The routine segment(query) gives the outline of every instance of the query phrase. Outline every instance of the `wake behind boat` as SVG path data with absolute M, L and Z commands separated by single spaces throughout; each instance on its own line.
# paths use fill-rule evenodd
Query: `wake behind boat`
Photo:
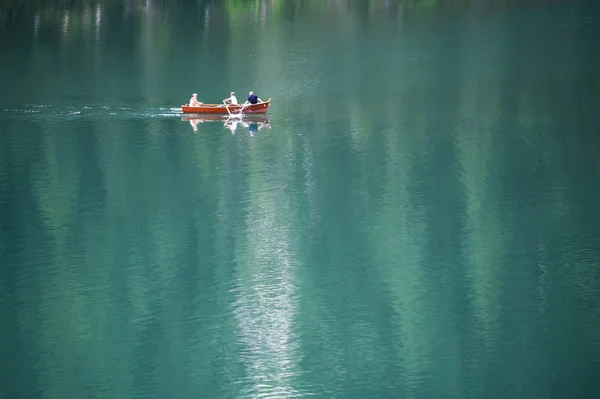
M 193 106 L 186 104 L 181 106 L 183 113 L 190 114 L 218 114 L 222 115 L 237 114 L 266 114 L 270 105 L 271 99 L 255 104 L 241 105 L 243 104 L 230 104 L 226 105 L 220 104 L 204 104 Z

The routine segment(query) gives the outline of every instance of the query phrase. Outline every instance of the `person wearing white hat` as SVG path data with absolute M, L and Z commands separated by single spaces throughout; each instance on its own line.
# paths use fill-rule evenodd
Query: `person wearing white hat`
M 192 106 L 198 106 L 202 105 L 202 102 L 199 102 L 197 99 L 197 93 L 193 93 L 192 97 L 189 102 L 189 105 Z

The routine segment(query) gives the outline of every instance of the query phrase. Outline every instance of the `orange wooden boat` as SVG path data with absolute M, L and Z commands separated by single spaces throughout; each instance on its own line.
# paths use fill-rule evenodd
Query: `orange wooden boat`
M 236 105 L 210 104 L 203 104 L 199 106 L 189 106 L 189 104 L 183 105 L 181 106 L 183 113 L 192 114 L 222 114 L 226 115 L 231 114 L 263 114 L 267 113 L 271 100 L 271 99 L 264 102 L 245 106 L 240 104 Z

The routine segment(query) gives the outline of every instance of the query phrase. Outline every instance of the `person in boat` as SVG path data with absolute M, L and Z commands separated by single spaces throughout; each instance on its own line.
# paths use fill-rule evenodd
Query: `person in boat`
M 189 102 L 189 106 L 198 106 L 202 105 L 202 102 L 199 102 L 197 99 L 197 93 L 193 93 L 192 97 Z
M 260 102 L 262 103 L 263 102 L 254 92 L 250 91 L 249 94 L 247 101 L 244 104 L 244 106 L 251 104 L 256 104 Z
M 238 103 L 237 99 L 234 92 L 231 92 L 231 93 L 230 97 L 223 100 L 223 103 L 227 105 L 228 104 L 233 105 L 237 105 Z

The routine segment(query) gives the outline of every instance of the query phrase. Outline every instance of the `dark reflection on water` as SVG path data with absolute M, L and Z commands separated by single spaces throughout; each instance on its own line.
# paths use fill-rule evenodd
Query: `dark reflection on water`
M 600 166 L 599 69 L 600 8 L 596 2 L 342 1 L 194 1 L 0 2 L 0 260 L 0 398 L 224 397 L 591 398 L 599 391 L 600 345 L 600 190 L 596 176 Z M 183 115 L 180 107 L 194 91 L 205 101 L 218 101 L 233 90 L 274 99 L 267 115 L 233 117 Z

